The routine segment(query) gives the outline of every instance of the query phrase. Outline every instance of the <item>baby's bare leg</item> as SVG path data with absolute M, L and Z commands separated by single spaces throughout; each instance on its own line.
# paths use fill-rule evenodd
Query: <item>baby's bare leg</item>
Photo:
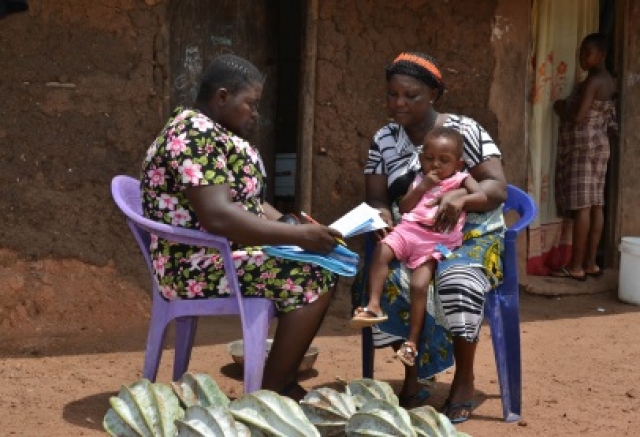
M 387 244 L 380 242 L 377 245 L 372 256 L 368 282 L 367 283 L 368 304 L 366 305 L 368 309 L 376 313 L 380 313 L 381 309 L 380 302 L 384 287 L 385 282 L 389 271 L 388 264 L 395 259 L 395 255 L 393 251 Z
M 414 270 L 411 276 L 410 283 L 410 316 L 409 320 L 410 326 L 407 340 L 417 345 L 421 331 L 422 331 L 425 319 L 425 315 L 429 285 L 436 267 L 436 261 L 431 259 Z

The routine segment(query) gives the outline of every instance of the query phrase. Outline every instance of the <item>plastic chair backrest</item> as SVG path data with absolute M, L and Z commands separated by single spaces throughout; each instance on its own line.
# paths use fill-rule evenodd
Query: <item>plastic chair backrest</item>
M 535 218 L 537 211 L 535 203 L 529 195 L 520 189 L 512 185 L 508 185 L 507 190 L 507 199 L 503 207 L 503 212 L 515 211 L 519 216 L 519 219 L 506 230 L 504 240 L 503 269 L 504 276 L 503 283 L 496 291 L 500 294 L 512 294 L 518 292 L 518 274 L 516 242 L 519 233 L 525 229 Z
M 270 322 L 275 315 L 275 307 L 269 299 L 255 297 L 245 298 L 241 295 L 231 249 L 227 239 L 206 232 L 170 226 L 147 219 L 142 214 L 141 190 L 138 180 L 127 176 L 116 176 L 112 181 L 112 195 L 117 205 L 126 216 L 127 223 L 135 237 L 151 275 L 153 302 L 142 377 L 155 382 L 162 353 L 166 327 L 171 321 L 176 320 L 175 346 L 173 380 L 177 380 L 187 371 L 195 334 L 197 318 L 201 316 L 228 315 L 240 315 L 244 344 L 244 392 L 248 393 L 259 389 L 261 385 L 266 353 L 266 341 Z M 149 251 L 150 233 L 172 241 L 193 245 L 216 248 L 223 258 L 225 275 L 227 279 L 232 297 L 228 298 L 196 299 L 175 299 L 168 302 L 161 297 Z
M 522 383 L 522 367 L 521 358 L 519 297 L 518 262 L 516 241 L 519 233 L 527 227 L 535 218 L 537 211 L 536 205 L 531 197 L 519 188 L 509 185 L 507 194 L 508 196 L 503 208 L 504 212 L 515 211 L 520 216 L 516 223 L 510 226 L 505 232 L 503 262 L 503 270 L 504 276 L 502 284 L 485 295 L 485 318 L 489 322 L 500 388 L 503 410 L 503 416 L 506 421 L 511 422 L 519 420 L 521 415 Z
M 220 252 L 224 260 L 225 272 L 235 271 L 230 245 L 226 238 L 201 231 L 168 225 L 151 220 L 143 216 L 142 210 L 141 189 L 138 180 L 127 176 L 116 176 L 112 182 L 112 192 L 115 202 L 130 222 L 128 223 L 137 240 L 148 266 L 152 266 L 148 250 L 150 239 L 149 234 L 154 234 L 161 238 L 190 245 L 215 248 Z M 232 293 L 240 297 L 235 291 L 239 289 L 237 275 L 226 275 Z

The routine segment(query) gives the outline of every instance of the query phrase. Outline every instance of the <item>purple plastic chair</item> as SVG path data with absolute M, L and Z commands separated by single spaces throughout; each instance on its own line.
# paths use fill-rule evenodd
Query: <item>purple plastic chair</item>
M 173 381 L 179 380 L 187 370 L 197 325 L 197 316 L 228 315 L 239 314 L 242 327 L 244 352 L 244 392 L 248 393 L 257 390 L 261 387 L 266 353 L 266 342 L 270 321 L 275 315 L 274 305 L 271 301 L 261 298 L 245 298 L 240 294 L 236 271 L 227 239 L 205 232 L 162 224 L 145 218 L 142 214 L 142 204 L 139 180 L 126 176 L 116 176 L 112 181 L 112 195 L 117 205 L 127 218 L 127 223 L 137 241 L 151 275 L 153 303 L 142 377 L 155 382 L 163 348 L 166 326 L 176 318 L 176 331 Z M 231 291 L 231 296 L 227 298 L 201 299 L 176 299 L 168 302 L 161 297 L 153 269 L 149 251 L 150 233 L 170 241 L 218 249 L 223 256 L 226 275 Z
M 504 420 L 508 422 L 519 421 L 521 413 L 521 399 L 522 383 L 519 311 L 519 290 L 516 243 L 518 234 L 533 221 L 537 213 L 535 202 L 529 195 L 515 186 L 509 185 L 507 192 L 508 196 L 503 208 L 504 213 L 512 210 L 518 213 L 521 218 L 505 232 L 503 263 L 504 280 L 502 284 L 486 294 L 484 312 L 490 326 L 502 400 Z M 362 330 L 362 377 L 373 378 L 374 351 L 371 327 Z M 365 264 L 370 257 L 375 244 L 372 238 L 367 238 Z

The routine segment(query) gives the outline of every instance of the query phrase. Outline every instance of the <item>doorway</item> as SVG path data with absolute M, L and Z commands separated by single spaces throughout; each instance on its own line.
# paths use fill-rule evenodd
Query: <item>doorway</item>
M 611 149 L 605 185 L 605 219 L 603 233 L 600 245 L 597 262 L 606 268 L 617 268 L 619 264 L 618 244 L 620 240 L 620 229 L 618 193 L 620 168 L 620 153 L 618 137 L 610 136 L 609 138 Z M 622 85 L 621 80 L 624 66 L 623 62 L 624 32 L 624 16 L 627 4 L 626 0 L 600 0 L 600 17 L 599 32 L 607 36 L 609 47 L 606 63 L 607 68 L 616 81 L 617 92 L 615 97 L 617 121 L 619 128 L 621 121 L 621 102 L 623 97 L 621 93 Z
M 529 135 L 528 190 L 534 197 L 539 207 L 539 214 L 529 230 L 529 240 L 527 260 L 527 274 L 546 275 L 551 271 L 567 264 L 571 257 L 572 222 L 558 215 L 555 203 L 555 175 L 558 120 L 553 111 L 553 102 L 567 97 L 575 85 L 586 76 L 579 68 L 577 54 L 580 43 L 588 33 L 602 32 L 610 41 L 608 68 L 614 76 L 622 72 L 622 16 L 626 2 L 622 0 L 569 0 L 561 2 L 550 0 L 534 0 L 532 13 L 533 21 L 531 87 L 529 95 Z M 605 223 L 597 261 L 601 267 L 614 267 L 618 260 L 616 249 L 617 242 L 618 218 L 617 197 L 619 158 L 616 147 L 613 143 L 605 191 Z
M 260 104 L 260 123 L 255 135 L 247 139 L 260 150 L 267 172 L 266 198 L 271 204 L 287 206 L 295 204 L 295 194 L 275 197 L 276 158 L 281 154 L 295 154 L 298 134 L 298 103 L 301 63 L 301 44 L 303 28 L 301 17 L 304 2 L 291 2 L 283 0 L 171 0 L 168 7 L 169 37 L 169 96 L 170 110 L 179 105 L 192 106 L 197 94 L 201 74 L 212 59 L 219 54 L 232 53 L 250 60 L 264 73 L 266 79 Z M 295 185 L 295 162 L 292 176 Z

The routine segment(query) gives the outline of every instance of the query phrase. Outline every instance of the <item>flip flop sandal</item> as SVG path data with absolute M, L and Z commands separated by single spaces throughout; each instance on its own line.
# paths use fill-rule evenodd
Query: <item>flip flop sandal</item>
M 349 325 L 352 328 L 360 329 L 362 328 L 374 326 L 387 320 L 389 317 L 382 312 L 376 313 L 370 310 L 366 307 L 358 307 L 354 312 L 354 317 L 350 320 Z
M 471 401 L 455 403 L 452 403 L 447 399 L 443 408 L 443 415 L 447 416 L 452 424 L 459 424 L 468 421 L 471 416 L 472 411 L 473 407 L 473 402 Z M 465 411 L 465 410 L 469 413 L 465 416 L 458 416 L 454 418 L 450 417 L 452 413 L 461 411 Z
M 587 274 L 580 276 L 572 274 L 571 273 L 566 267 L 561 267 L 561 268 L 551 272 L 550 277 L 558 278 L 571 279 L 579 281 L 586 281 L 587 277 Z
M 396 357 L 406 365 L 409 366 L 415 366 L 415 359 L 418 355 L 416 345 L 410 342 L 404 342 L 401 346 L 396 353 Z
M 412 395 L 404 396 L 399 395 L 398 397 L 400 406 L 406 409 L 416 408 L 414 407 L 420 406 L 429 398 L 431 394 L 429 390 L 425 388 L 421 388 L 418 392 Z

